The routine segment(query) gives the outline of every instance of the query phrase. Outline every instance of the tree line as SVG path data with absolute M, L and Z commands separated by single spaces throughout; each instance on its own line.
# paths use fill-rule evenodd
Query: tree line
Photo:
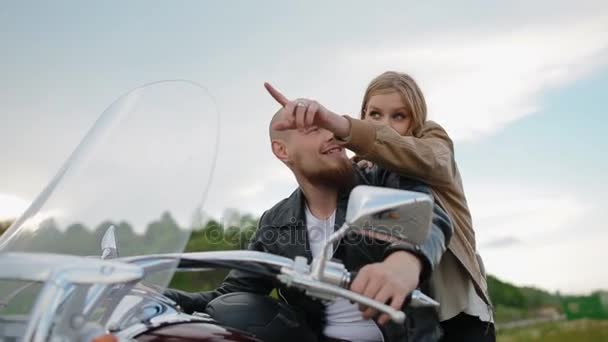
M 61 229 L 53 220 L 41 223 L 44 227 L 34 236 L 24 235 L 15 242 L 14 249 L 42 252 L 66 253 L 78 255 L 89 255 L 101 252 L 100 243 L 103 235 L 110 226 L 115 226 L 119 253 L 124 256 L 151 253 L 175 252 L 176 247 L 185 245 L 185 252 L 229 250 L 245 249 L 257 226 L 257 219 L 250 215 L 235 215 L 227 225 L 212 219 L 195 227 L 187 241 L 181 241 L 188 236 L 188 231 L 183 230 L 167 211 L 156 220 L 149 223 L 144 233 L 137 233 L 128 222 L 120 222 L 104 221 L 92 229 L 78 222 Z M 497 319 L 501 321 L 533 317 L 540 311 L 550 309 L 557 313 L 564 313 L 571 319 L 587 317 L 598 318 L 608 318 L 608 293 L 599 291 L 587 296 L 566 296 L 531 287 L 519 287 L 489 275 L 488 280 L 489 293 L 497 313 Z M 212 289 L 222 282 L 228 271 L 223 269 L 203 272 L 184 272 L 175 274 L 169 286 L 189 291 L 203 291 Z M 10 225 L 11 221 L 0 221 L 0 236 Z

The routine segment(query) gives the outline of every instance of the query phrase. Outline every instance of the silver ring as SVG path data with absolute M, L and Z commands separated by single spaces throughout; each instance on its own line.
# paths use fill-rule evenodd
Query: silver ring
M 306 103 L 304 102 L 298 102 L 297 101 L 296 106 L 300 106 L 305 107 L 306 105 Z

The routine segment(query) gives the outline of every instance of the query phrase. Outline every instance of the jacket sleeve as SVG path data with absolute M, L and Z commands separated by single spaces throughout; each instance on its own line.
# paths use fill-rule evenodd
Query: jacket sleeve
M 419 284 L 426 282 L 430 277 L 433 271 L 439 263 L 443 254 L 446 250 L 453 233 L 453 226 L 446 212 L 434 201 L 432 222 L 429 234 L 426 240 L 420 245 L 415 245 L 405 242 L 394 242 L 389 245 L 385 252 L 385 257 L 394 252 L 399 251 L 406 251 L 412 253 L 418 257 L 422 265 L 422 270 L 420 276 Z M 420 184 L 414 184 L 408 181 L 402 182 L 407 184 L 404 186 L 400 186 L 401 189 L 426 193 L 432 197 L 432 194 L 428 186 Z
M 247 292 L 268 295 L 274 287 L 273 281 L 267 277 L 257 275 L 254 273 L 245 272 L 237 270 L 232 270 L 224 280 L 220 286 L 214 290 L 205 292 L 193 293 L 172 289 L 165 290 L 164 294 L 176 302 L 181 307 L 184 312 L 189 313 L 196 311 L 203 312 L 210 301 L 224 294 L 235 292 Z M 248 250 L 252 250 L 264 252 L 268 252 L 265 248 L 262 242 L 262 235 L 264 228 L 268 226 L 265 221 L 266 213 L 264 213 L 260 219 L 258 224 L 258 228 L 248 246 Z
M 425 182 L 432 186 L 444 186 L 450 184 L 456 176 L 456 170 L 453 149 L 453 144 L 446 131 L 435 122 L 427 121 L 417 136 L 402 136 L 388 126 L 355 119 L 346 116 L 352 126 L 350 136 L 344 139 L 336 139 L 347 148 L 356 153 L 358 157 L 368 160 L 390 170 Z

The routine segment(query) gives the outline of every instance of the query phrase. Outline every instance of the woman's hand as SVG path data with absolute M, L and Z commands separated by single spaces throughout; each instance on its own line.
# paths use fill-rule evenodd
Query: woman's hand
M 347 119 L 330 111 L 316 101 L 308 99 L 299 99 L 290 101 L 280 92 L 268 83 L 263 83 L 269 94 L 284 108 L 279 112 L 280 118 L 273 125 L 273 129 L 278 130 L 302 129 L 306 130 L 314 126 L 328 130 L 338 137 L 347 137 L 350 133 L 350 124 Z
M 371 169 L 374 165 L 371 161 L 363 160 L 364 159 L 360 160 L 356 163 L 359 168 L 363 170 L 367 170 Z
M 414 255 L 408 252 L 402 251 L 391 253 L 382 263 L 369 264 L 361 268 L 351 286 L 351 290 L 382 303 L 390 303 L 390 306 L 397 310 L 401 310 L 406 298 L 418 285 L 419 278 L 422 267 L 420 260 Z M 364 320 L 375 317 L 378 313 L 375 309 L 360 306 Z M 390 317 L 386 314 L 382 314 L 378 319 L 378 323 L 382 325 L 389 321 Z

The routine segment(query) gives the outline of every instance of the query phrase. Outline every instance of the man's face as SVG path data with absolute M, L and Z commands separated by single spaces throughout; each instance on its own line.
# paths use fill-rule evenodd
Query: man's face
M 298 173 L 313 183 L 321 182 L 338 187 L 345 186 L 352 178 L 352 165 L 346 154 L 344 148 L 337 144 L 332 133 L 324 129 L 313 127 L 307 130 L 294 130 L 290 132 L 289 138 L 286 142 L 289 159 L 289 165 L 295 173 Z

